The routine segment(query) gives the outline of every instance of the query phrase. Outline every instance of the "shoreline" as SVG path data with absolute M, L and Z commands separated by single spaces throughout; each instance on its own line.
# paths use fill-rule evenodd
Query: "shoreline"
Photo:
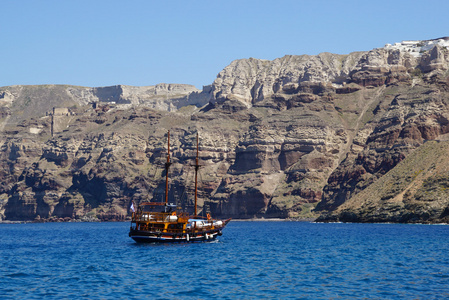
M 46 221 L 24 220 L 20 221 L 4 220 L 0 220 L 0 224 L 19 224 L 42 223 L 92 223 L 115 222 L 129 222 L 132 220 L 113 220 L 109 221 L 99 220 L 79 220 L 57 221 Z M 236 219 L 232 218 L 231 222 L 313 222 L 317 219 L 311 218 L 300 219 L 282 218 L 258 218 L 240 219 Z
M 287 219 L 281 218 L 266 218 L 268 219 L 262 218 L 253 218 L 249 219 L 233 219 L 230 221 L 241 222 L 313 222 L 317 219 L 311 218 L 298 219 L 286 218 Z
M 374 222 L 372 223 L 368 222 L 364 223 L 350 222 L 314 222 L 317 220 L 312 218 L 306 219 L 293 219 L 271 218 L 267 219 L 261 218 L 252 218 L 250 219 L 232 219 L 231 222 L 307 222 L 325 224 L 393 224 L 416 225 L 437 225 L 448 226 L 449 223 L 406 223 L 384 222 Z M 43 222 L 29 221 L 18 221 L 2 220 L 0 222 L 0 226 L 3 224 L 33 224 L 56 223 L 98 223 L 121 222 L 130 222 L 130 220 L 114 220 L 108 221 L 100 220 L 84 221 L 80 220 L 62 221 L 51 221 Z

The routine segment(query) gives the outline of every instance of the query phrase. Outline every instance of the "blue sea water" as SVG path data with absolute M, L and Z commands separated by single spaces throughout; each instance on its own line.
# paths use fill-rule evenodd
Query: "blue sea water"
M 232 221 L 218 240 L 208 243 L 155 245 L 151 244 L 137 244 L 128 237 L 129 223 L 58 223 L 36 224 L 0 224 L 0 299 L 250 299 L 449 299 L 449 226 L 433 225 L 363 224 L 325 224 L 302 222 L 242 222 Z

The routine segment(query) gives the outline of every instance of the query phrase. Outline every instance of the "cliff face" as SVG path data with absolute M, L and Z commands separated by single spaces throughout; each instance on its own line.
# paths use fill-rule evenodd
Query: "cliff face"
M 411 78 L 399 84 L 385 85 L 385 101 L 375 109 L 376 116 L 366 125 L 366 129 L 361 131 L 365 136 L 354 139 L 362 141 L 354 144 L 346 159 L 329 178 L 322 200 L 317 206 L 317 210 L 323 213 L 319 220 L 326 221 L 391 222 L 447 222 L 447 216 L 443 213 L 449 206 L 448 198 L 444 197 L 432 200 L 428 196 L 426 201 L 418 201 L 417 190 L 422 191 L 422 182 L 414 177 L 421 173 L 426 178 L 432 178 L 432 171 L 428 164 L 435 166 L 440 158 L 430 150 L 424 151 L 430 147 L 426 142 L 434 140 L 447 140 L 449 114 L 448 107 L 449 92 L 448 85 L 448 48 L 437 46 L 413 60 L 398 59 L 404 67 L 411 66 L 414 70 L 406 69 Z M 408 156 L 412 154 L 417 156 L 410 161 L 421 162 L 432 161 L 420 166 L 411 164 Z M 396 167 L 402 160 L 407 167 L 401 171 Z M 439 167 L 439 174 L 435 174 L 442 177 L 443 182 L 447 176 Z M 389 178 L 387 186 L 380 184 Z M 429 211 L 430 206 L 438 206 Z M 407 184 L 403 183 L 405 176 Z M 370 135 L 365 135 L 367 130 Z
M 262 217 L 313 218 L 321 214 L 320 221 L 364 221 L 435 222 L 445 220 L 449 205 L 443 190 L 435 201 L 425 195 L 428 189 L 444 188 L 446 174 L 429 175 L 431 163 L 392 175 L 398 166 L 417 153 L 427 153 L 426 159 L 430 159 L 427 140 L 444 140 L 449 130 L 449 112 L 447 106 L 449 92 L 447 39 L 388 45 L 384 48 L 344 55 L 325 53 L 315 56 L 287 56 L 271 61 L 252 59 L 236 60 L 219 73 L 213 84 L 200 92 L 191 86 L 162 84 L 152 87 L 126 87 L 84 88 L 68 86 L 17 86 L 0 88 L 2 156 L 0 174 L 0 216 L 8 220 L 74 218 L 125 219 L 129 214 L 128 208 L 132 200 L 162 199 L 163 187 L 161 178 L 166 149 L 166 131 L 172 131 L 172 157 L 170 201 L 191 209 L 194 148 L 196 132 L 200 134 L 200 210 L 209 211 L 215 216 L 229 216 L 237 218 Z M 407 179 L 405 184 L 395 184 L 385 178 L 401 179 L 402 173 Z M 395 187 L 388 190 L 383 180 Z M 417 180 L 423 187 L 411 187 Z M 64 107 L 68 110 L 52 110 L 53 107 Z M 368 190 L 372 197 L 365 201 Z
M 18 86 L 0 87 L 0 102 L 3 115 L 9 115 L 12 119 L 3 124 L 14 123 L 28 120 L 34 117 L 39 117 L 44 116 L 48 113 L 55 107 L 63 107 L 67 108 L 81 106 L 93 103 L 106 104 L 104 103 L 117 104 L 130 107 L 139 105 L 165 111 L 175 111 L 182 107 L 189 105 L 203 106 L 208 100 L 208 95 L 203 94 L 193 86 L 184 84 L 159 84 L 155 86 L 138 87 L 121 85 L 106 87 L 97 87 L 93 88 L 64 85 Z
M 212 92 L 214 97 L 214 101 L 224 101 L 228 99 L 238 99 L 249 107 L 275 94 L 284 92 L 293 93 L 297 92 L 301 83 L 341 83 L 346 82 L 349 78 L 349 73 L 353 71 L 364 52 L 359 52 L 346 55 L 340 55 L 328 53 L 323 53 L 316 56 L 303 55 L 301 56 L 294 56 L 290 55 L 270 61 L 258 60 L 253 58 L 234 61 L 222 71 L 218 74 L 217 78 L 214 82 Z
M 356 192 L 339 206 L 320 216 L 320 221 L 367 222 L 390 222 L 413 223 L 449 223 L 449 194 L 448 189 L 449 185 L 448 166 L 449 141 L 429 141 L 413 151 L 393 168 L 363 189 Z

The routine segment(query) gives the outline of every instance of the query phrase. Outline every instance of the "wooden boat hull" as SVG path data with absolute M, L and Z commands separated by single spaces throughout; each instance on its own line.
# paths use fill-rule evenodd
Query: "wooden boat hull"
M 201 242 L 207 242 L 215 240 L 219 236 L 221 236 L 221 230 L 216 230 L 204 232 L 191 233 L 175 234 L 154 232 L 135 230 L 131 229 L 129 235 L 132 239 L 138 243 L 178 243 Z
M 132 239 L 138 243 L 178 243 L 201 242 L 206 242 L 215 240 L 217 237 L 222 235 L 222 231 L 231 219 L 219 221 L 221 226 L 213 228 L 195 229 L 190 229 L 183 232 L 168 232 L 154 231 L 140 230 L 135 227 L 131 226 L 130 230 L 129 235 Z

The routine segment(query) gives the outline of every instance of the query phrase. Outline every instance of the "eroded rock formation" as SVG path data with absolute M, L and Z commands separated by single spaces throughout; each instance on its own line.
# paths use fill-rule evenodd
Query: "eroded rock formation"
M 2 147 L 0 170 L 0 217 L 9 220 L 58 220 L 81 219 L 122 220 L 129 216 L 130 201 L 161 200 L 163 192 L 161 177 L 166 148 L 166 131 L 172 131 L 172 157 L 170 201 L 191 209 L 193 182 L 192 162 L 194 157 L 196 132 L 200 134 L 201 169 L 199 197 L 200 211 L 209 211 L 216 216 L 228 216 L 236 218 L 270 217 L 293 218 L 314 218 L 321 214 L 320 221 L 354 221 L 437 222 L 446 220 L 449 202 L 442 191 L 435 202 L 425 195 L 426 187 L 437 189 L 447 181 L 446 174 L 426 175 L 431 169 L 428 164 L 422 166 L 418 178 L 422 188 L 411 188 L 413 173 L 403 171 L 408 184 L 395 184 L 392 190 L 379 182 L 391 182 L 386 178 L 402 179 L 396 167 L 409 159 L 430 141 L 444 140 L 449 130 L 449 73 L 448 39 L 428 41 L 405 42 L 370 51 L 342 55 L 323 53 L 316 56 L 287 56 L 270 61 L 251 58 L 236 60 L 219 73 L 213 84 L 200 91 L 191 86 L 162 84 L 149 87 L 120 86 L 97 88 L 85 88 L 69 86 L 17 86 L 0 88 L 1 143 Z M 371 198 L 365 201 L 368 190 Z M 53 110 L 63 106 L 66 110 Z M 393 198 L 397 205 L 390 205 Z

